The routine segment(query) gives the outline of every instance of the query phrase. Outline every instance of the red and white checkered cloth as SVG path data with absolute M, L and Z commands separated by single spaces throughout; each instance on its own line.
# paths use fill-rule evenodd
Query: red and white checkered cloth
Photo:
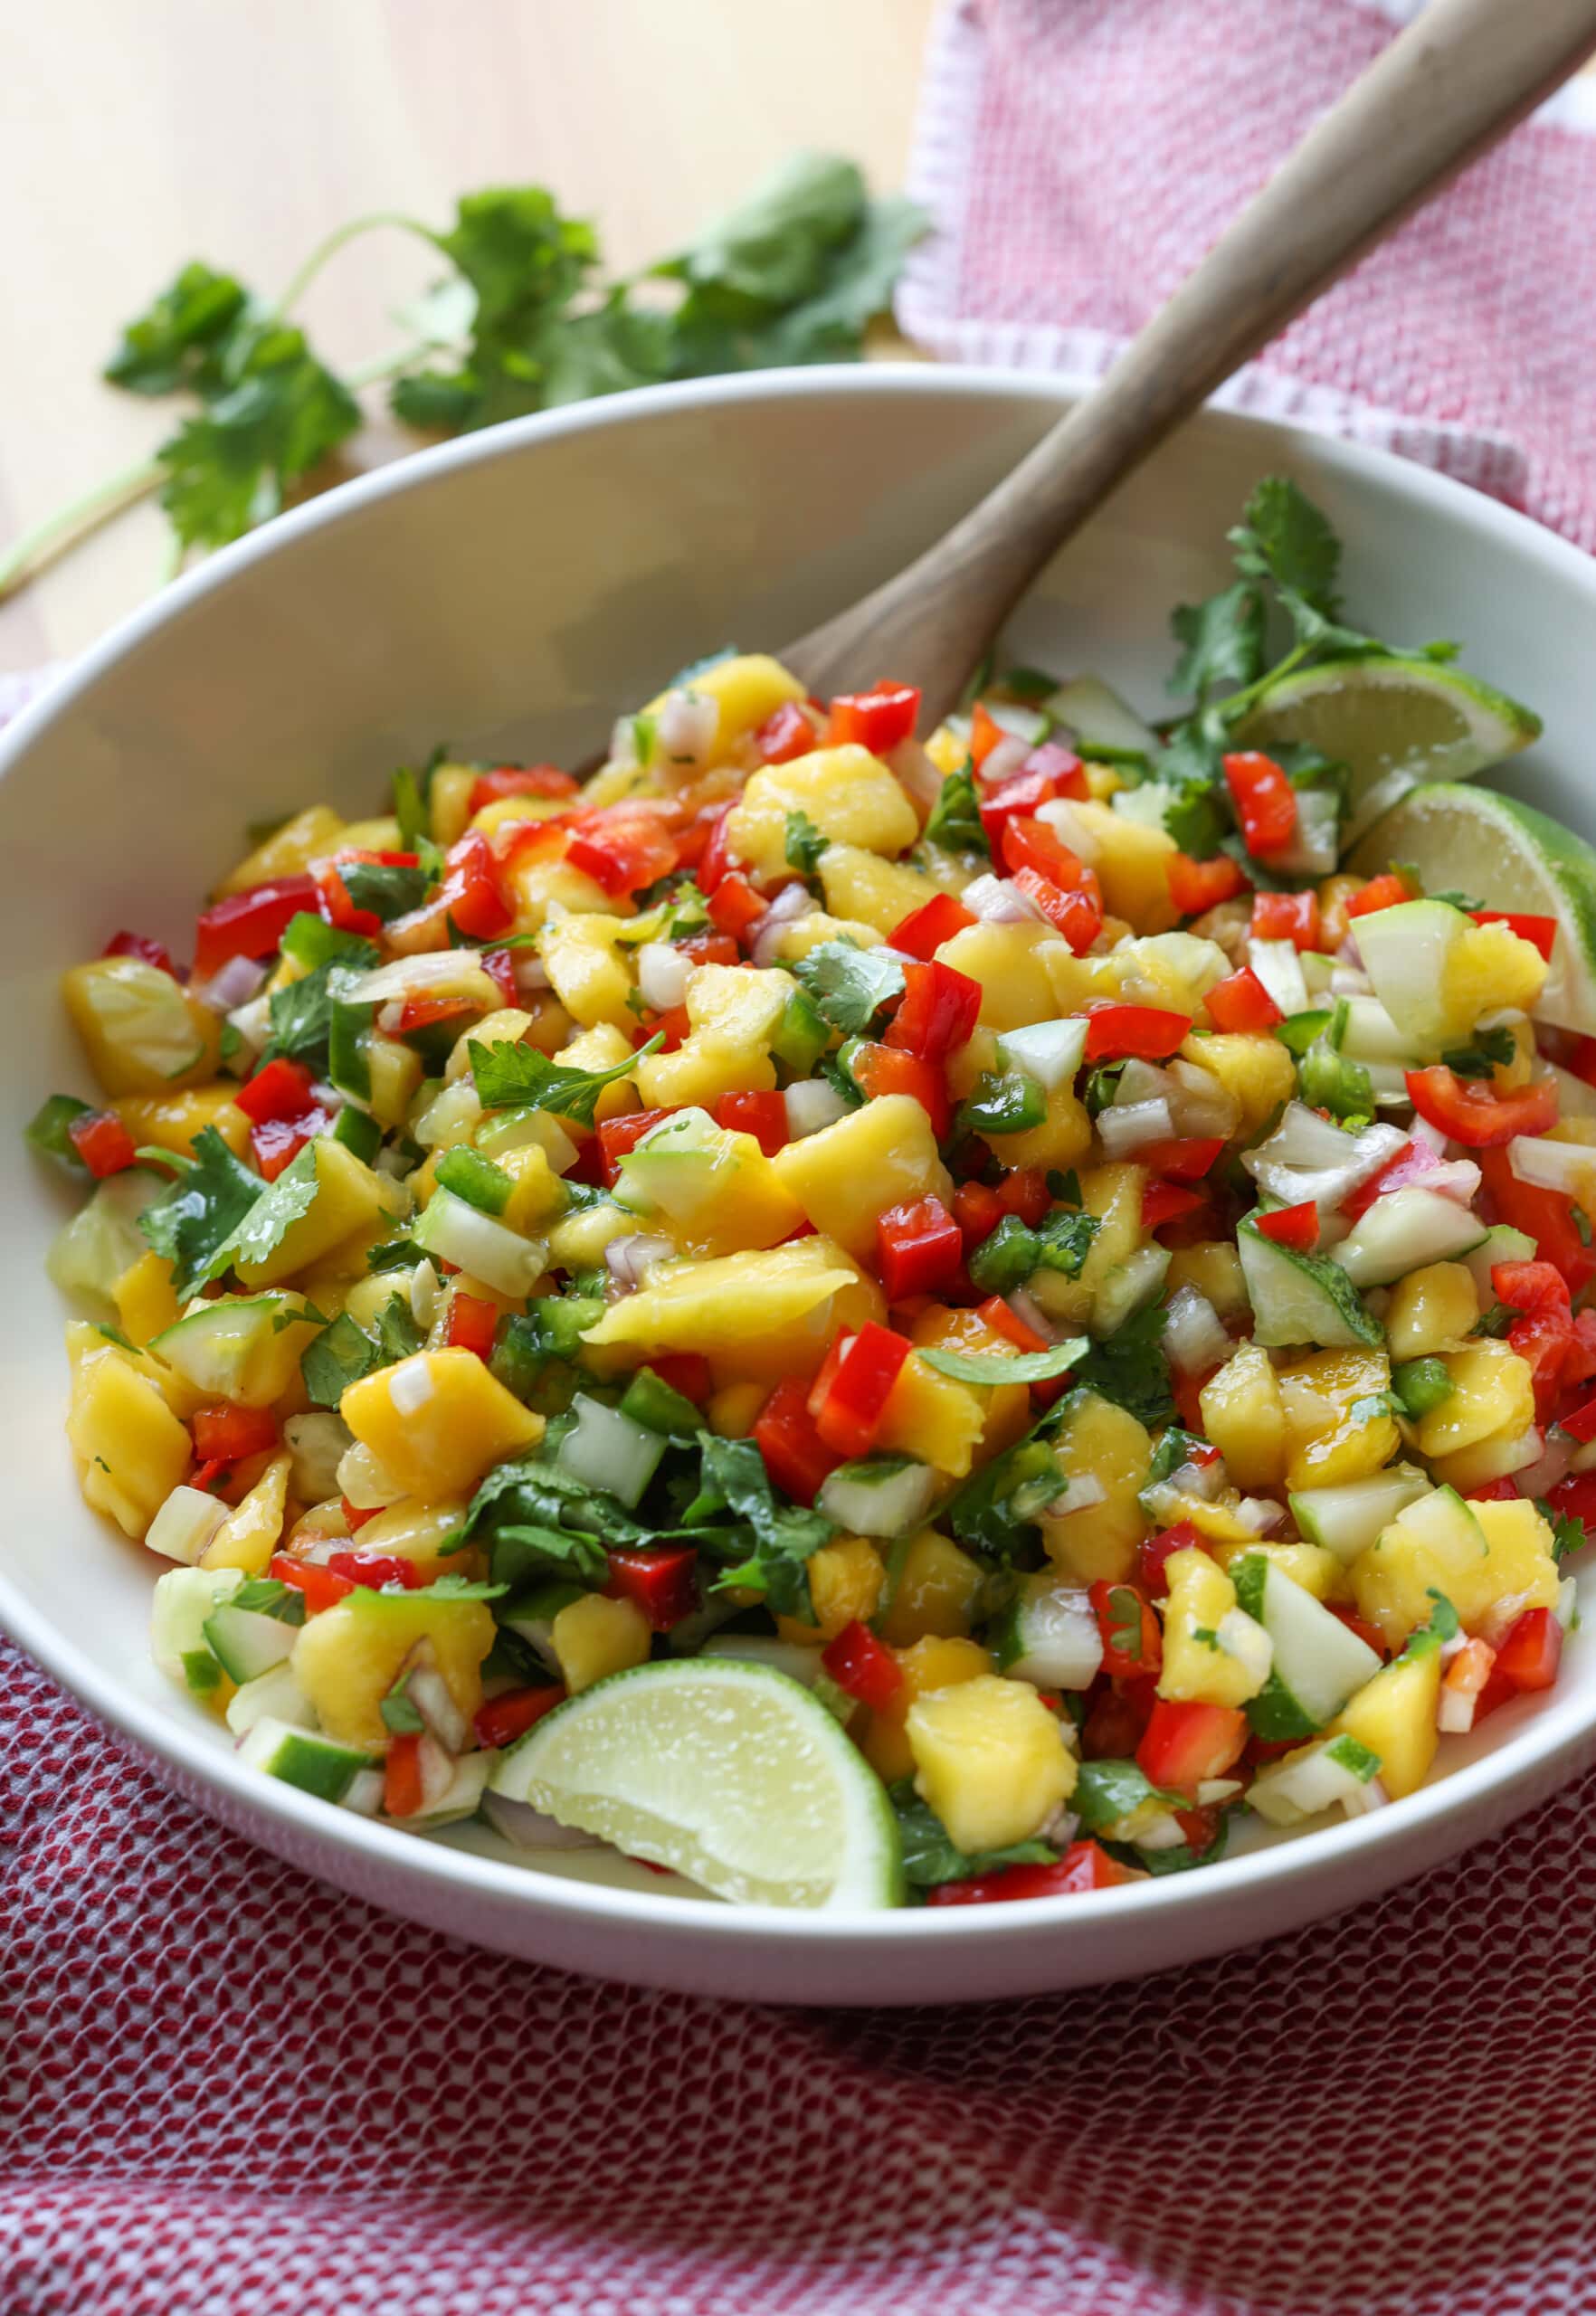
M 181 1804 L 15 1653 L 0 1647 L 0 2316 L 1548 2316 L 1596 2308 L 1596 1776 L 1488 1848 L 1327 1928 L 1137 1986 L 945 2013 L 784 2013 L 598 1986 L 478 1953 L 323 1890 Z M 903 318 L 938 350 L 1094 374 L 1306 122 L 1389 34 L 1389 22 L 1344 0 L 991 0 L 944 18 L 926 95 L 917 184 L 946 231 L 917 262 Z M 1571 99 L 1481 168 L 1294 329 L 1235 397 L 1423 455 L 1596 545 L 1596 416 L 1589 392 L 1596 154 Z

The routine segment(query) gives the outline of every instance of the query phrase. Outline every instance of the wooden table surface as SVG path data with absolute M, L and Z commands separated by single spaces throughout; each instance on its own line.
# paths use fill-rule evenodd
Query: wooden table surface
M 329 230 L 361 213 L 395 209 L 446 223 L 457 194 L 496 183 L 546 182 L 567 210 L 594 218 L 617 269 L 664 253 L 795 147 L 820 146 L 857 157 L 878 190 L 902 183 L 931 0 L 48 0 L 0 12 L 0 220 L 6 252 L 0 314 L 0 549 L 62 502 L 151 449 L 171 428 L 171 408 L 112 391 L 97 375 L 127 318 L 190 257 L 202 256 L 272 295 Z M 0 669 L 80 650 L 159 585 L 166 555 L 165 520 L 149 506 L 135 510 L 0 608 Z M 429 278 L 424 249 L 397 233 L 363 239 L 332 264 L 308 297 L 300 318 L 334 365 L 354 366 L 399 343 L 388 313 Z

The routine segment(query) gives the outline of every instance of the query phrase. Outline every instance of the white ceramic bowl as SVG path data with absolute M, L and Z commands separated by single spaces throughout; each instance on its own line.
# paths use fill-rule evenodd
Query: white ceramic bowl
M 186 944 L 197 897 L 237 852 L 243 822 L 327 795 L 353 813 L 375 809 L 391 768 L 446 738 L 467 755 L 576 758 L 678 667 L 727 641 L 774 648 L 900 564 L 1010 466 L 1059 411 L 1049 384 L 957 369 L 868 367 L 736 379 L 622 397 L 471 437 L 343 489 L 222 555 L 119 629 L 0 744 L 0 967 L 7 1022 L 0 1140 L 0 1254 L 6 1302 L 0 1439 L 8 1514 L 0 1551 L 0 1620 L 43 1666 L 139 1745 L 188 1798 L 281 1856 L 394 1912 L 529 1960 L 702 1992 L 809 2003 L 936 2001 L 1022 1993 L 1139 1974 L 1267 1936 L 1362 1901 L 1503 1827 L 1596 1755 L 1596 1651 L 1576 1635 L 1555 1692 L 1497 1713 L 1477 1739 L 1449 1745 L 1447 1776 L 1370 1818 L 1257 1847 L 1207 1871 L 1092 1895 L 1010 1906 L 850 1918 L 735 1910 L 676 1892 L 626 1863 L 580 1853 L 533 1867 L 476 1830 L 429 1842 L 337 1811 L 236 1765 L 226 1735 L 155 1674 L 145 1639 L 154 1563 L 81 1506 L 64 1444 L 61 1305 L 40 1265 L 67 1200 L 19 1138 L 43 1093 L 82 1082 L 55 993 L 57 973 L 124 924 Z M 1289 471 L 1322 503 L 1347 542 L 1345 592 L 1356 622 L 1400 641 L 1461 638 L 1471 667 L 1542 709 L 1548 735 L 1508 783 L 1596 835 L 1580 766 L 1596 724 L 1596 565 L 1498 505 L 1386 456 L 1230 415 L 1192 423 L 1069 549 L 1014 625 L 1020 657 L 1105 674 L 1151 707 L 1169 664 L 1168 609 L 1225 583 L 1225 532 L 1259 474 Z

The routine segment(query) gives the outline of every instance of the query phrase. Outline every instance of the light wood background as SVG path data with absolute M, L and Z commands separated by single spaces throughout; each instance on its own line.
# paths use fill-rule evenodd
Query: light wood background
M 203 256 L 272 296 L 328 230 L 362 212 L 395 209 L 446 223 L 458 193 L 495 183 L 545 181 L 567 210 L 593 217 L 618 269 L 662 254 L 793 147 L 819 145 L 856 157 L 879 190 L 901 184 L 932 0 L 0 0 L 0 547 L 68 498 L 147 451 L 170 430 L 172 404 L 147 403 L 99 383 L 121 324 L 191 256 Z M 21 668 L 81 650 L 161 583 L 166 550 L 165 520 L 147 506 L 125 517 L 0 608 L 0 668 Z M 353 366 L 402 342 L 386 316 L 430 276 L 424 249 L 399 233 L 364 239 L 331 264 L 307 299 L 300 318 L 335 365 Z M 402 438 L 375 435 L 359 456 L 385 455 Z

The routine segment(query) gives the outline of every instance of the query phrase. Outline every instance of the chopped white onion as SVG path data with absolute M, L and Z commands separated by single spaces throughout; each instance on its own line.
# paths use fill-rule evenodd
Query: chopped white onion
M 1449 1144 L 1449 1138 L 1443 1130 L 1426 1119 L 1416 1116 L 1410 1131 L 1411 1139 L 1428 1147 L 1439 1156 L 1444 1156 Z
M 1543 1498 L 1567 1476 L 1574 1457 L 1576 1443 L 1565 1433 L 1553 1428 L 1544 1434 L 1543 1451 L 1534 1462 L 1520 1468 L 1514 1474 L 1514 1485 L 1522 1497 Z
M 1372 992 L 1372 984 L 1367 975 L 1356 968 L 1338 964 L 1332 971 L 1329 982 L 1329 993 L 1335 997 L 1365 995 Z
M 651 941 L 641 945 L 636 954 L 638 990 L 645 1003 L 657 1011 L 668 1011 L 684 1001 L 693 963 L 677 944 Z
M 1083 1015 L 1031 1024 L 1004 1033 L 998 1040 L 1002 1054 L 1049 1091 L 1073 1080 L 1084 1055 L 1088 1022 Z
M 521 947 L 510 951 L 512 975 L 518 994 L 534 995 L 547 991 L 551 985 L 547 972 L 540 958 L 533 949 Z
M 1170 1062 L 1167 1074 L 1171 1083 L 1170 1103 L 1178 1134 L 1229 1139 L 1240 1122 L 1240 1105 L 1210 1071 L 1179 1056 Z
M 144 1537 L 147 1547 L 164 1558 L 186 1566 L 195 1566 L 227 1516 L 227 1506 L 208 1492 L 183 1483 L 173 1489 L 161 1504 Z
M 1578 1614 L 1578 1581 L 1571 1575 L 1563 1578 L 1560 1585 L 1558 1597 L 1554 1611 L 1560 1625 L 1566 1630 L 1571 1628 Z
M 1343 1798 L 1342 1806 L 1344 1814 L 1348 1818 L 1365 1814 L 1389 1803 L 1391 1796 L 1377 1775 L 1361 1785 Z
M 1121 1107 L 1156 1099 L 1169 1100 L 1174 1082 L 1166 1071 L 1143 1059 L 1133 1058 L 1125 1062 L 1113 1096 L 1114 1106 Z
M 1120 1106 L 1114 1106 L 1099 1113 L 1096 1126 L 1106 1151 L 1111 1159 L 1123 1159 L 1148 1144 L 1173 1137 L 1174 1129 L 1168 1103 L 1162 1098 Z
M 678 1252 L 673 1241 L 660 1235 L 637 1232 L 612 1240 L 604 1251 L 605 1263 L 613 1279 L 627 1294 L 642 1286 L 646 1270 L 655 1262 L 670 1258 Z
M 402 1416 L 413 1416 L 431 1401 L 435 1392 L 431 1369 L 423 1362 L 405 1362 L 394 1367 L 389 1375 L 388 1392 L 393 1407 Z
M 262 993 L 230 1011 L 226 1018 L 252 1055 L 259 1053 L 269 1041 L 272 1034 L 269 995 Z
M 783 1096 L 790 1140 L 797 1141 L 827 1128 L 847 1114 L 852 1106 L 836 1087 L 824 1078 L 798 1081 L 784 1089 Z
M 1288 1017 L 1308 1010 L 1310 1002 L 1298 952 L 1291 941 L 1248 939 L 1248 963 L 1282 1013 Z
M 406 1695 L 442 1749 L 451 1755 L 463 1751 L 470 1733 L 470 1723 L 455 1703 L 453 1696 L 435 1661 L 430 1641 L 418 1644 L 413 1661 L 403 1669 L 400 1676 Z
M 1589 1191 L 1596 1175 L 1596 1151 L 1582 1144 L 1556 1142 L 1520 1135 L 1507 1143 L 1509 1166 L 1515 1178 L 1536 1186 L 1551 1189 L 1578 1199 L 1582 1186 Z
M 1335 793 L 1328 789 L 1303 789 L 1296 793 L 1297 824 L 1290 845 L 1271 860 L 1271 865 L 1288 874 L 1306 878 L 1328 876 L 1337 866 L 1339 808 Z
M 711 696 L 686 688 L 669 692 L 657 716 L 654 756 L 678 766 L 702 764 L 711 751 L 719 730 L 720 704 Z
M 388 1001 L 422 994 L 455 996 L 490 1011 L 499 1009 L 503 996 L 498 983 L 482 969 L 475 951 L 468 949 L 447 949 L 400 956 L 353 979 L 343 993 L 348 1002 L 383 1007 Z
M 1377 1123 L 1354 1136 L 1299 1101 L 1289 1103 L 1274 1134 L 1255 1149 L 1242 1153 L 1242 1164 L 1265 1191 L 1289 1205 L 1312 1200 L 1323 1209 L 1337 1206 L 1402 1150 L 1408 1138 L 1392 1125 Z
M 227 1013 L 248 1003 L 258 993 L 268 976 L 269 967 L 261 962 L 241 955 L 230 959 L 209 981 L 190 982 L 187 993 L 213 1011 Z
M 1011 778 L 1021 771 L 1031 751 L 1031 742 L 1012 734 L 1007 734 L 993 746 L 981 766 L 980 776 L 983 783 L 989 786 Z
M 1092 1508 L 1106 1500 L 1107 1491 L 1102 1482 L 1093 1476 L 1081 1475 L 1071 1477 L 1063 1490 L 1049 1503 L 1047 1510 L 1050 1516 L 1059 1517 Z
M 342 1797 L 339 1806 L 364 1817 L 375 1817 L 381 1808 L 385 1787 L 385 1772 L 377 1767 L 357 1770 Z
M 1023 1288 L 1014 1290 L 1005 1298 L 1009 1307 L 1021 1321 L 1049 1343 L 1059 1340 L 1059 1329 L 1032 1296 Z
M 1275 1501 L 1266 1497 L 1243 1496 L 1232 1508 L 1236 1517 L 1256 1534 L 1262 1536 L 1269 1534 L 1282 1523 L 1285 1518 L 1284 1507 Z
M 416 1265 L 410 1280 L 409 1298 L 413 1317 L 422 1328 L 429 1328 L 437 1314 L 442 1290 L 440 1277 L 431 1261 L 424 1259 Z
M 575 1850 L 602 1846 L 598 1837 L 574 1827 L 564 1827 L 555 1818 L 489 1789 L 483 1794 L 481 1808 L 498 1832 L 517 1847 L 527 1850 Z
M 1231 1348 L 1230 1338 L 1212 1305 L 1193 1286 L 1183 1283 L 1171 1296 L 1166 1313 L 1163 1341 L 1165 1353 L 1173 1365 L 1187 1375 L 1207 1372 L 1228 1359 Z
M 984 873 L 973 880 L 960 897 L 964 906 L 979 918 L 987 923 L 1009 923 L 1045 920 L 1041 909 L 1027 894 L 1011 881 Z

